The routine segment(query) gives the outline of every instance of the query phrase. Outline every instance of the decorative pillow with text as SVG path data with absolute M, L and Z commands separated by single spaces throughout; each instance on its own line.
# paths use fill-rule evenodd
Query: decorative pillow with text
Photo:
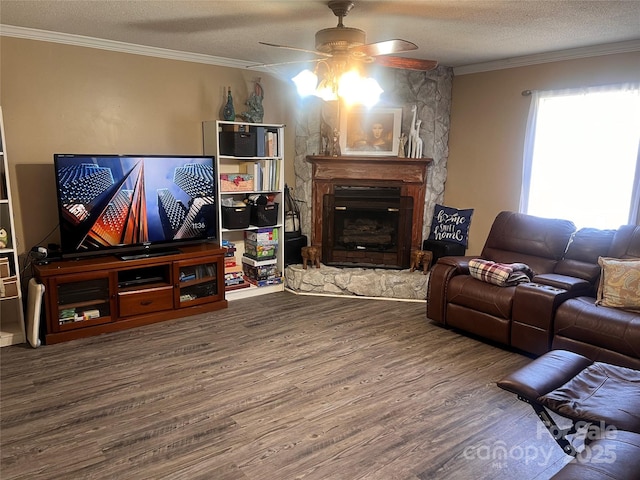
M 623 309 L 636 311 L 640 311 L 640 259 L 618 259 L 614 258 L 600 257 L 597 261 L 601 267 L 601 274 L 596 303 L 597 305 Z
M 468 236 L 471 219 L 474 209 L 461 210 L 436 204 L 429 237 L 428 240 L 441 240 L 456 243 L 466 247 L 468 243 Z

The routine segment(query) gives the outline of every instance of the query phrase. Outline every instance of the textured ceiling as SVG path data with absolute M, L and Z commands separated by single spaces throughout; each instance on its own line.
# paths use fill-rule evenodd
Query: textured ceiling
M 52 31 L 258 63 L 286 62 L 313 58 L 311 54 L 259 45 L 258 40 L 313 50 L 315 31 L 336 26 L 337 20 L 324 1 L 286 0 L 263 1 L 259 0 L 194 1 L 190 0 L 0 0 L 0 24 Z M 442 65 L 456 67 L 562 50 L 640 39 L 640 0 L 561 0 L 456 0 L 391 1 L 359 0 L 344 22 L 346 26 L 359 28 L 367 31 L 367 43 L 401 37 L 415 43 L 420 47 L 405 57 L 437 60 Z

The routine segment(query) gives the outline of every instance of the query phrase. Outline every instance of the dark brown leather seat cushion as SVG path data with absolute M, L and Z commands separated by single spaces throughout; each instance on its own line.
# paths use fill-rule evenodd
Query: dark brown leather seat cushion
M 604 438 L 593 441 L 588 447 L 559 472 L 550 479 L 553 480 L 640 480 L 640 435 L 631 432 L 617 431 L 612 434 L 610 438 Z
M 454 277 L 450 280 L 447 292 L 447 299 L 448 303 L 459 305 L 500 318 L 506 319 L 510 319 L 515 289 L 515 287 L 501 287 L 478 280 L 468 275 L 463 275 Z
M 640 314 L 614 308 L 595 306 L 595 298 L 589 297 L 578 297 L 566 301 L 559 306 L 555 318 L 555 334 L 560 337 L 567 337 L 579 342 L 609 350 L 635 358 L 640 358 Z
M 601 421 L 618 429 L 640 433 L 640 371 L 604 363 L 594 363 L 583 370 L 562 386 L 538 398 L 539 402 L 551 410 L 575 421 L 583 421 L 597 423 Z

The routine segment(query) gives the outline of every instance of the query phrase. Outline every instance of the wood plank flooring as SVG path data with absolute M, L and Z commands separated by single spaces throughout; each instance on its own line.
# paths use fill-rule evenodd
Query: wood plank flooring
M 1 369 L 0 477 L 4 479 L 129 479 L 304 480 L 548 479 L 569 460 L 546 432 L 541 432 L 532 409 L 495 385 L 505 374 L 529 362 L 529 358 L 433 325 L 426 319 L 424 303 L 304 296 L 284 292 L 229 303 L 229 309 L 111 334 L 33 349 L 22 345 L 0 349 Z

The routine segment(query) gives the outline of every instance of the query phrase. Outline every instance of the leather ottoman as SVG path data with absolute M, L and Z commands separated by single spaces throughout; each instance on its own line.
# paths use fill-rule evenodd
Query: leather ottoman
M 498 382 L 499 387 L 516 394 L 520 400 L 529 403 L 562 449 L 576 458 L 557 474 L 553 479 L 589 479 L 593 478 L 640 479 L 640 371 L 615 365 L 594 361 L 575 353 L 562 350 L 552 350 Z M 586 427 L 587 431 L 584 449 L 578 452 L 566 437 Z M 566 430 L 559 428 L 548 411 L 573 420 L 572 426 Z

